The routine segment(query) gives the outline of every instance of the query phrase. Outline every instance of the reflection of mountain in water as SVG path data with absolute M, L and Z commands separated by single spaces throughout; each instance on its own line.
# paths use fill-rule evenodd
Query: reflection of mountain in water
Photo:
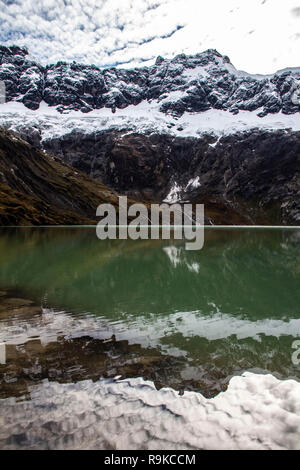
M 268 370 L 282 377 L 298 376 L 298 371 L 291 362 L 291 344 L 300 334 L 299 285 L 299 231 L 238 231 L 207 230 L 204 250 L 189 252 L 176 242 L 148 241 L 117 241 L 98 242 L 93 229 L 40 229 L 31 231 L 4 232 L 0 238 L 0 250 L 3 261 L 0 276 L 1 285 L 8 287 L 16 286 L 31 298 L 40 299 L 45 307 L 70 311 L 73 315 L 61 314 L 52 318 L 71 318 L 72 322 L 61 326 L 62 337 L 71 337 L 77 323 L 85 318 L 87 323 L 79 337 L 87 336 L 95 340 L 100 331 L 102 340 L 114 334 L 117 341 L 126 341 L 128 345 L 139 345 L 171 358 L 171 366 L 165 379 L 150 377 L 159 384 L 170 384 L 177 389 L 184 387 L 202 391 L 208 395 L 217 393 L 226 385 L 229 376 L 251 369 Z M 93 324 L 90 316 L 83 316 L 87 312 L 93 315 Z M 37 327 L 35 335 L 39 336 L 41 327 Z
M 283 377 L 295 375 L 295 369 L 290 362 L 290 336 L 279 336 L 282 331 L 279 324 L 278 331 L 279 337 L 271 335 L 261 340 L 259 335 L 252 338 L 253 333 L 241 329 L 238 335 L 236 326 L 231 333 L 225 329 L 224 334 L 214 326 L 215 319 L 205 325 L 213 328 L 201 328 L 201 318 L 198 327 L 196 313 L 176 314 L 169 319 L 169 325 L 148 325 L 147 329 L 152 339 L 147 343 L 137 328 L 127 334 L 119 330 L 118 341 L 114 335 L 109 337 L 112 327 L 118 329 L 118 325 L 110 325 L 97 317 L 80 315 L 74 315 L 42 309 L 29 300 L 18 297 L 12 297 L 12 293 L 1 291 L 0 296 L 0 314 L 1 324 L 0 341 L 1 351 L 0 362 L 0 397 L 19 396 L 29 392 L 31 385 L 39 383 L 44 379 L 65 383 L 90 379 L 94 381 L 100 378 L 120 376 L 124 378 L 141 377 L 152 380 L 157 388 L 168 385 L 177 390 L 198 390 L 205 396 L 213 396 L 227 388 L 229 377 L 251 368 L 273 371 Z M 183 355 L 174 354 L 175 345 L 181 347 Z M 294 325 L 287 324 L 287 331 Z M 160 334 L 157 326 L 161 326 Z M 137 344 L 139 340 L 143 345 Z

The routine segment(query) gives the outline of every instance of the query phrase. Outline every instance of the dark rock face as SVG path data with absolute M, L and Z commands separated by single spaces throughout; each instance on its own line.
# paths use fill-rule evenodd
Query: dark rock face
M 14 135 L 0 128 L 0 225 L 53 225 L 60 224 L 64 225 L 93 223 L 97 222 L 96 215 L 96 210 L 99 204 L 106 202 L 113 204 L 118 209 L 118 196 L 102 184 L 89 178 L 84 174 L 76 171 L 71 167 L 63 164 L 59 158 L 53 156 L 49 156 L 33 147 Z
M 49 140 L 43 143 L 45 149 L 58 155 L 67 163 L 95 178 L 101 180 L 108 186 L 137 199 L 161 202 L 175 183 L 181 188 L 179 198 L 184 201 L 209 201 L 215 198 L 226 206 L 243 214 L 243 223 L 266 223 L 265 212 L 271 214 L 267 223 L 300 224 L 300 132 L 282 131 L 264 131 L 257 129 L 247 132 L 224 136 L 217 141 L 215 137 L 208 135 L 198 138 L 184 138 L 167 135 L 151 134 L 147 135 L 109 131 L 104 131 L 87 135 L 74 132 L 57 139 Z M 193 187 L 189 182 L 197 177 L 201 186 Z
M 97 67 L 78 64 L 74 62 L 70 64 L 62 62 L 44 67 L 32 60 L 24 48 L 0 46 L 0 79 L 5 82 L 7 90 L 7 101 L 15 100 L 23 102 L 25 106 L 31 109 L 37 109 L 42 99 L 51 106 L 56 106 L 59 111 L 78 110 L 85 112 L 105 107 L 111 108 L 113 113 L 116 108 L 125 108 L 130 105 L 136 105 L 145 100 L 149 101 L 154 99 L 161 102 L 160 110 L 164 113 L 180 116 L 185 112 L 202 112 L 211 108 L 227 110 L 235 114 L 242 110 L 254 111 L 261 108 L 260 116 L 281 111 L 286 114 L 292 114 L 300 111 L 300 103 L 292 101 L 295 83 L 300 77 L 300 71 L 287 70 L 271 76 L 253 76 L 236 70 L 226 56 L 222 56 L 216 50 L 210 50 L 191 56 L 180 54 L 170 61 L 159 57 L 154 66 L 127 70 L 113 68 L 104 70 Z
M 0 45 L 0 80 L 5 82 L 6 88 L 6 96 L 7 102 L 16 99 L 24 103 L 24 105 L 30 109 L 34 110 L 39 108 L 40 103 L 43 98 L 44 82 L 44 70 L 42 66 L 30 58 L 26 49 L 13 46 L 8 48 Z

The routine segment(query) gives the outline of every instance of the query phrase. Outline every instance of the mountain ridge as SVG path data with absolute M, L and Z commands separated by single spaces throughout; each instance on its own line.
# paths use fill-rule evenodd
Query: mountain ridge
M 300 111 L 300 101 L 294 101 L 295 85 L 300 78 L 300 69 L 285 69 L 272 75 L 253 75 L 235 69 L 227 56 L 223 56 L 215 50 L 211 49 L 192 56 L 180 54 L 171 59 L 165 59 L 159 56 L 153 66 L 129 69 L 113 68 L 102 69 L 97 66 L 63 62 L 44 66 L 33 60 L 26 49 L 15 46 L 0 46 L 0 80 L 5 81 L 7 101 L 21 101 L 28 109 L 37 110 L 43 100 L 50 106 L 55 106 L 59 112 L 65 113 L 75 109 L 87 113 L 95 109 L 110 108 L 113 112 L 146 101 L 157 100 L 160 104 L 160 112 L 177 117 L 187 112 L 199 113 L 212 109 L 226 110 L 235 114 L 242 110 L 249 111 L 258 111 L 258 116 L 262 117 L 270 113 L 294 114 Z

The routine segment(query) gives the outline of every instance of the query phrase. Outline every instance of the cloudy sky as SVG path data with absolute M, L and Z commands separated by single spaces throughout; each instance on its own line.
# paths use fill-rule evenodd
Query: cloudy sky
M 271 73 L 282 68 L 300 66 L 300 0 L 37 0 L 0 0 L 0 43 L 9 45 L 14 44 L 27 46 L 32 55 L 43 63 L 51 63 L 61 60 L 91 63 L 104 67 L 111 66 L 127 67 L 152 64 L 158 55 L 169 58 L 179 53 L 193 54 L 213 47 L 223 54 L 228 55 L 235 67 L 253 73 Z

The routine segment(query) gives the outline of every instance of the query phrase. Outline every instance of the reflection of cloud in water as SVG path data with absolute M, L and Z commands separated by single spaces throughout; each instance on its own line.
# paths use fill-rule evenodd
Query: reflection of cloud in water
M 292 380 L 281 381 L 270 375 L 262 375 L 247 373 L 242 376 L 232 378 L 227 390 L 212 399 L 206 399 L 200 393 L 186 392 L 182 397 L 170 389 L 156 390 L 152 382 L 146 382 L 141 379 L 117 380 L 84 381 L 73 384 L 44 383 L 31 389 L 31 401 L 20 402 L 15 399 L 0 400 L 0 413 L 2 425 L 0 429 L 0 446 L 4 449 L 28 448 L 35 449 L 163 449 L 167 450 L 188 449 L 299 449 L 300 435 L 300 384 Z

